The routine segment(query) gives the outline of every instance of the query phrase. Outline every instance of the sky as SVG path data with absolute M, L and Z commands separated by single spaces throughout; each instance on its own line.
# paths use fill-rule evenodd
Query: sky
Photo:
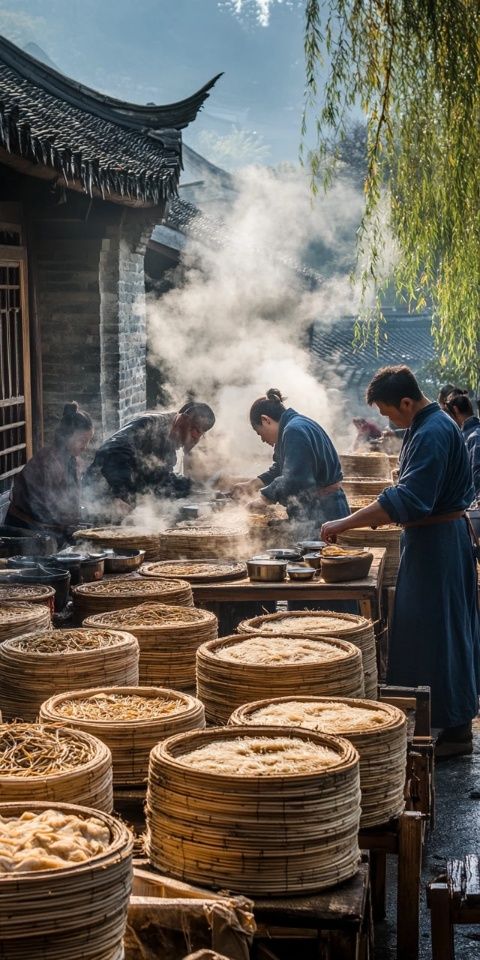
M 214 161 L 227 166 L 233 153 L 239 163 L 257 162 L 272 164 L 298 161 L 304 83 L 303 28 L 303 0 L 80 0 L 0 0 L 0 32 L 18 45 L 37 43 L 62 72 L 102 92 L 137 103 L 168 103 L 190 95 L 216 74 L 224 71 L 199 118 L 186 134 L 185 141 Z

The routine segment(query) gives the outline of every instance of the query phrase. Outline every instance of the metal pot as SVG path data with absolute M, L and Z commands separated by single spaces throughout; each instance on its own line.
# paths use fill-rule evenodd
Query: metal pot
M 32 531 L 26 529 L 7 526 L 0 526 L 0 557 L 4 558 L 19 555 L 24 555 L 47 556 L 53 553 L 56 547 L 54 539 L 46 534 L 38 534 Z
M 76 586 L 82 582 L 81 567 L 81 562 L 87 558 L 87 554 L 73 553 L 55 554 L 51 559 L 58 566 L 65 570 L 69 571 L 71 576 L 71 585 Z
M 285 561 L 270 559 L 254 559 L 247 561 L 247 570 L 250 580 L 256 582 L 281 582 L 285 580 L 287 569 L 287 562 Z
M 45 562 L 36 566 L 25 569 L 17 569 L 15 574 L 13 568 L 11 573 L 15 575 L 17 584 L 18 583 L 43 584 L 51 586 L 55 589 L 55 611 L 59 612 L 64 609 L 68 601 L 70 583 L 71 579 L 69 570 L 63 570 L 52 562 L 50 566 L 46 560 Z
M 321 551 L 326 544 L 324 541 L 316 540 L 303 540 L 298 543 L 298 546 L 304 556 L 305 553 L 317 552 Z
M 87 583 L 97 581 L 102 579 L 104 575 L 105 554 L 90 554 L 80 561 L 80 574 L 82 583 Z
M 137 569 L 143 563 L 145 556 L 145 550 L 133 549 L 129 550 L 125 549 L 117 552 L 113 551 L 108 551 L 105 555 L 105 562 L 104 567 L 106 573 L 112 574 L 127 573 Z
M 304 562 L 308 564 L 308 566 L 314 568 L 315 570 L 319 570 L 321 566 L 322 556 L 322 552 L 314 552 L 310 553 L 304 553 L 303 558 Z
M 302 558 L 301 553 L 297 550 L 281 548 L 273 548 L 265 551 L 266 555 L 272 559 L 281 560 L 285 560 L 289 562 L 299 562 Z

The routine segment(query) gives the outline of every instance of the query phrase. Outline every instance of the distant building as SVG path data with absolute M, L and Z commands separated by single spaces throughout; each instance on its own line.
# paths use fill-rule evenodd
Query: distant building
M 11 480 L 60 413 L 64 402 L 74 398 L 92 414 L 101 436 L 118 428 L 146 406 L 146 333 L 144 303 L 144 253 L 154 226 L 163 221 L 168 201 L 176 195 L 182 164 L 182 130 L 194 120 L 217 78 L 186 100 L 164 106 L 138 106 L 110 98 L 68 78 L 0 37 L 0 493 L 9 487 Z
M 413 315 L 386 308 L 383 312 L 387 322 L 381 325 L 378 344 L 370 333 L 365 343 L 355 343 L 355 317 L 350 317 L 318 319 L 312 326 L 310 333 L 310 346 L 319 377 L 326 375 L 344 392 L 349 396 L 356 409 L 365 406 L 365 395 L 368 384 L 377 370 L 382 366 L 401 364 L 407 364 L 422 381 L 428 377 L 427 371 L 434 358 L 434 346 L 431 329 L 432 320 L 430 314 L 424 313 Z

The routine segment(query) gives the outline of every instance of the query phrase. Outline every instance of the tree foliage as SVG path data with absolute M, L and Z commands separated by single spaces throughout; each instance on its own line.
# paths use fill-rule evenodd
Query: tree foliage
M 440 358 L 464 370 L 471 386 L 478 379 L 480 331 L 480 0 L 306 0 L 305 56 L 307 93 L 304 134 L 313 109 L 319 143 L 309 158 L 314 179 L 322 172 L 332 141 L 341 142 L 346 133 L 352 108 L 362 107 L 367 123 L 366 213 L 360 234 L 360 247 L 367 256 L 367 271 L 377 279 L 383 233 L 382 198 L 387 190 L 390 224 L 401 255 L 394 270 L 397 289 L 416 309 L 432 303 L 434 318 L 434 332 Z M 319 66 L 327 66 L 327 79 L 321 90 Z

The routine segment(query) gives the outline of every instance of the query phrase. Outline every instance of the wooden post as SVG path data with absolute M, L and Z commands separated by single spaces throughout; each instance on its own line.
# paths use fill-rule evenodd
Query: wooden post
M 447 882 L 434 882 L 429 885 L 429 896 L 431 919 L 432 960 L 454 960 L 455 955 L 454 946 L 454 933 L 450 909 L 450 898 Z
M 419 927 L 420 887 L 422 856 L 422 843 L 425 818 L 421 813 L 411 811 L 403 813 L 399 819 L 398 852 L 397 911 L 397 960 L 418 960 L 419 950 Z

